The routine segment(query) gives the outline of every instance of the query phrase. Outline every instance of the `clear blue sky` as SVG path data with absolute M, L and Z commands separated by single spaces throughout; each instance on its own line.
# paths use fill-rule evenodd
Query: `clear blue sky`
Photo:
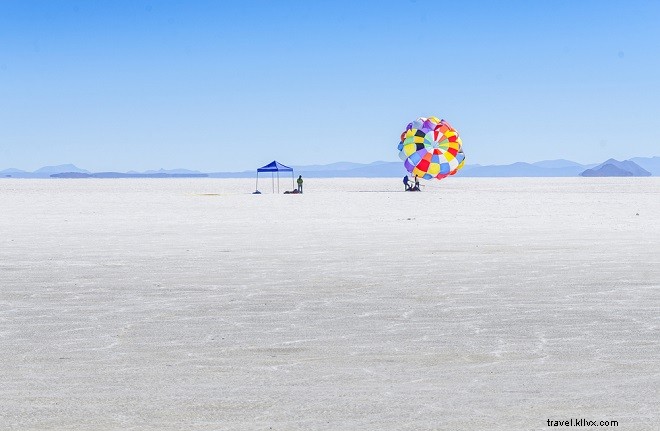
M 357 1 L 66 1 L 0 0 L 0 169 L 11 167 L 32 170 L 48 164 L 73 163 L 88 170 L 139 170 L 182 167 L 207 171 L 245 170 L 273 160 L 295 165 L 344 161 L 397 160 L 398 137 L 407 123 L 417 117 L 433 115 L 447 119 L 461 132 L 468 163 L 493 164 L 561 158 L 590 162 L 660 154 L 660 1 Z

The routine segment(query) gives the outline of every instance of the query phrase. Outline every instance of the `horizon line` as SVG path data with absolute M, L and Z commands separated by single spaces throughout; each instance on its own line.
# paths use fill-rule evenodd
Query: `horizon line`
M 136 169 L 120 170 L 90 170 L 80 167 L 74 163 L 62 163 L 60 164 L 50 164 L 44 165 L 32 171 L 14 167 L 0 168 L 0 172 L 17 171 L 15 172 L 33 173 L 50 168 L 56 168 L 64 166 L 70 166 L 79 170 L 91 173 L 136 173 L 140 174 L 149 173 L 155 173 L 184 170 L 193 173 L 242 173 L 249 172 L 258 168 L 228 171 L 226 170 L 213 170 L 203 171 L 198 169 L 182 167 L 169 168 L 147 169 L 141 171 Z M 584 166 L 601 164 L 608 160 L 624 161 L 635 159 L 647 159 L 660 158 L 659 154 L 649 156 L 635 156 L 619 160 L 613 157 L 611 157 L 601 162 L 594 162 L 584 163 L 564 158 L 548 159 L 539 160 L 530 162 L 521 160 L 502 163 L 493 163 L 489 164 L 475 163 L 470 163 L 465 165 L 486 167 L 495 166 L 507 166 L 519 163 L 523 163 L 532 165 L 536 163 L 562 161 L 569 162 Z M 326 163 L 290 164 L 293 167 L 299 168 L 312 167 L 324 167 L 336 164 L 344 163 L 365 166 L 376 164 L 399 163 L 399 160 L 378 160 L 370 162 L 355 162 L 343 160 Z

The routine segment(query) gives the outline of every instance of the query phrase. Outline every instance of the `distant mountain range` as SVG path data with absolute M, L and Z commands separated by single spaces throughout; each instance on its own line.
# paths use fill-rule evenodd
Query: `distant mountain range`
M 636 158 L 623 162 L 619 162 L 611 159 L 602 164 L 589 164 L 585 165 L 565 159 L 549 160 L 532 163 L 518 162 L 506 165 L 490 165 L 484 166 L 476 164 L 466 166 L 456 175 L 462 177 L 572 177 L 579 176 L 588 169 L 595 168 L 608 163 L 625 164 L 620 166 L 623 169 L 632 169 L 632 176 L 646 176 L 641 171 L 647 171 L 654 175 L 660 175 L 660 156 L 650 158 Z M 400 161 L 394 162 L 377 161 L 369 164 L 364 164 L 344 162 L 325 165 L 291 166 L 297 173 L 310 178 L 349 177 L 396 177 L 408 174 Z M 250 178 L 255 176 L 255 170 L 239 172 L 223 172 L 209 173 L 209 177 L 222 178 Z M 632 168 L 632 164 L 639 165 L 637 170 Z
M 0 171 L 0 177 L 23 178 L 171 178 L 194 177 L 208 177 L 209 175 L 198 171 L 194 171 L 186 169 L 179 169 L 167 170 L 161 169 L 157 171 L 153 170 L 142 172 L 131 171 L 127 172 L 101 172 L 93 173 L 87 170 L 79 168 L 72 164 L 63 164 L 65 165 L 47 166 L 32 172 L 11 168 Z
M 540 161 L 533 163 L 520 162 L 504 165 L 488 165 L 468 164 L 456 175 L 460 177 L 562 177 L 589 176 L 660 176 L 660 157 L 638 157 L 623 161 L 610 159 L 600 164 L 589 164 L 585 165 L 564 159 Z M 133 171 L 125 172 L 101 172 L 93 173 L 70 164 L 65 165 L 47 166 L 32 172 L 15 169 L 7 169 L 0 171 L 0 177 L 25 178 L 174 178 L 197 177 L 224 178 L 255 178 L 256 169 L 242 172 L 221 172 L 205 173 L 189 169 L 155 170 L 140 172 Z M 295 173 L 311 178 L 352 177 L 399 177 L 407 174 L 401 162 L 378 161 L 368 164 L 341 162 L 324 165 L 293 166 Z
M 581 173 L 581 175 L 586 177 L 605 176 L 650 176 L 653 174 L 639 166 L 640 165 L 630 160 L 622 161 L 621 162 L 614 159 L 610 159 L 605 162 L 591 169 L 588 169 Z

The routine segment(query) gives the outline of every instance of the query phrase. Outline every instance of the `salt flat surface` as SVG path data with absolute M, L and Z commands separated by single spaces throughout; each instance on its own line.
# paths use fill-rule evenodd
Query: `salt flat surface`
M 137 180 L 2 180 L 0 186 L 0 429 L 5 430 L 424 430 L 548 430 L 547 419 L 618 420 L 617 430 L 658 430 L 660 426 L 660 182 L 657 178 L 449 179 L 427 186 L 424 193 L 404 193 L 399 179 L 307 179 L 304 195 L 252 195 L 254 180 L 197 179 Z M 270 190 L 270 179 L 259 186 Z

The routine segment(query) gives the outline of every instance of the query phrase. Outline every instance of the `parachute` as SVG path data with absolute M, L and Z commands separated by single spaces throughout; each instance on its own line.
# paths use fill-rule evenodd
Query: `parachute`
M 447 122 L 436 117 L 419 117 L 418 119 L 408 124 L 405 131 L 401 135 L 401 140 L 398 146 L 399 156 L 404 162 L 404 166 L 409 173 L 428 180 L 434 178 L 441 179 L 454 174 L 465 165 L 465 156 L 462 150 L 462 142 L 456 130 Z

